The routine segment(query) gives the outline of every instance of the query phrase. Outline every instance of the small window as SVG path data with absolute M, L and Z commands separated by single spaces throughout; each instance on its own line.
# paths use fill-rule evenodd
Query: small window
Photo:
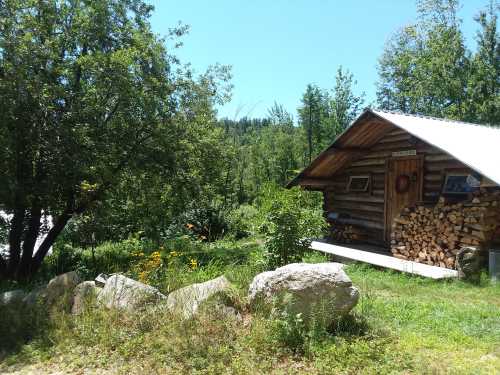
M 446 176 L 445 181 L 442 192 L 444 194 L 466 194 L 471 192 L 475 190 L 478 186 L 478 181 L 476 177 L 467 173 L 447 173 Z
M 352 176 L 350 177 L 347 189 L 348 191 L 359 192 L 365 192 L 367 191 L 369 186 L 370 178 L 367 174 L 363 176 Z

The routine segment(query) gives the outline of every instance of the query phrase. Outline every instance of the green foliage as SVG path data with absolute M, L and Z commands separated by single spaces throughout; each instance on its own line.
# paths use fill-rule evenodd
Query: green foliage
M 364 93 L 357 95 L 354 92 L 354 87 L 357 83 L 354 79 L 353 75 L 349 71 L 339 67 L 336 73 L 335 80 L 335 85 L 331 92 L 321 89 L 315 85 L 308 85 L 302 99 L 302 103 L 298 110 L 299 118 L 299 125 L 303 130 L 305 139 L 307 142 L 307 153 L 309 162 L 336 139 L 360 113 L 362 109 L 364 101 Z
M 322 235 L 326 225 L 321 210 L 318 205 L 314 205 L 310 195 L 304 193 L 298 188 L 287 190 L 269 186 L 265 190 L 260 202 L 263 219 L 261 226 L 261 231 L 266 237 L 266 254 L 269 268 L 275 268 L 292 262 L 301 261 L 310 244 L 311 239 Z
M 9 0 L 0 6 L 0 142 L 2 146 L 0 150 L 0 205 L 14 215 L 11 225 L 9 265 L 0 256 L 0 276 L 12 278 L 28 277 L 37 270 L 51 245 L 70 219 L 84 212 L 91 217 L 80 220 L 77 227 L 94 234 L 99 243 L 108 239 L 123 240 L 132 232 L 145 231 L 150 239 L 160 239 L 162 229 L 196 197 L 207 206 L 220 192 L 217 188 L 222 184 L 221 166 L 229 164 L 221 145 L 222 132 L 215 127 L 215 104 L 227 101 L 229 88 L 226 83 L 230 76 L 228 68 L 216 65 L 197 78 L 171 54 L 170 44 L 187 31 L 184 27 L 173 28 L 167 39 L 161 39 L 152 32 L 149 23 L 152 7 L 140 0 L 92 1 L 51 1 Z M 38 252 L 34 247 L 42 215 L 49 214 L 58 219 Z
M 243 204 L 238 207 L 229 213 L 228 222 L 229 220 L 229 232 L 235 239 L 239 239 L 250 236 L 256 234 L 258 229 L 256 225 L 258 215 L 258 211 L 253 205 Z
M 459 2 L 455 0 L 425 1 L 418 1 L 419 20 L 416 24 L 407 26 L 395 33 L 387 45 L 379 62 L 378 102 L 381 108 L 481 123 L 500 124 L 499 86 L 500 74 L 500 39 L 497 32 L 497 22 L 498 4 L 491 2 L 487 10 L 481 12 L 477 19 L 480 27 L 477 37 L 477 50 L 473 53 L 467 50 L 461 28 L 461 21 L 458 17 Z

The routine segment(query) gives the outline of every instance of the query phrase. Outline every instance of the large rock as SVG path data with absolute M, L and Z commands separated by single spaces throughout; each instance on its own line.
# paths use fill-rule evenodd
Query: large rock
M 99 292 L 98 301 L 105 305 L 108 308 L 117 308 L 132 311 L 143 307 L 148 304 L 156 303 L 166 298 L 166 297 L 155 288 L 124 276 L 116 274 L 110 276 L 106 281 L 103 289 Z
M 26 293 L 22 290 L 20 289 L 16 289 L 18 290 L 5 291 L 7 292 L 0 293 L 0 306 L 5 305 L 22 302 L 25 297 L 26 297 Z
M 325 318 L 330 322 L 343 315 L 347 314 L 357 304 L 359 297 L 358 289 L 352 285 L 351 281 L 343 270 L 343 265 L 339 263 L 321 263 L 317 264 L 295 263 L 259 274 L 254 278 L 249 288 L 249 301 L 253 306 L 259 301 L 266 303 L 286 302 L 286 308 L 293 313 L 301 313 L 306 320 L 316 308 L 325 309 L 329 312 Z
M 95 281 L 84 281 L 76 286 L 74 290 L 72 304 L 71 312 L 74 314 L 79 314 L 83 312 L 87 308 L 88 304 L 92 299 L 96 298 L 101 290 L 101 288 L 97 287 Z
M 480 247 L 467 246 L 461 248 L 457 254 L 455 267 L 456 266 L 458 273 L 458 277 L 463 280 L 474 282 L 480 282 L 480 275 L 482 270 L 486 264 L 486 252 Z
M 223 276 L 221 276 L 203 283 L 193 284 L 177 290 L 169 294 L 167 301 L 167 305 L 168 309 L 175 313 L 182 315 L 186 320 L 196 314 L 201 304 L 216 294 L 222 292 L 226 292 L 230 290 L 231 286 L 230 282 Z
M 69 304 L 75 288 L 82 280 L 75 271 L 71 271 L 57 276 L 50 280 L 45 289 L 41 292 L 40 296 L 46 304 L 51 305 L 57 302 L 61 302 L 66 303 L 66 301 L 62 301 L 63 298 L 67 298 Z

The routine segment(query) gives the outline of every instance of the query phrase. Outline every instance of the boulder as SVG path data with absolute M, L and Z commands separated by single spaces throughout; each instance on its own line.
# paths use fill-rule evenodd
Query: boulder
M 249 303 L 254 306 L 259 301 L 279 307 L 284 307 L 295 314 L 300 313 L 306 321 L 317 308 L 325 309 L 329 312 L 326 317 L 321 317 L 330 323 L 340 316 L 348 314 L 357 303 L 359 298 L 359 293 L 357 288 L 353 286 L 351 281 L 343 270 L 343 265 L 339 263 L 321 263 L 315 264 L 295 263 L 256 275 L 249 287 Z
M 80 314 L 86 309 L 87 305 L 93 298 L 97 297 L 102 288 L 97 287 L 95 281 L 84 281 L 76 286 L 74 290 L 72 303 L 72 307 L 71 312 L 74 314 Z
M 122 275 L 116 274 L 110 276 L 106 281 L 103 289 L 99 293 L 97 300 L 108 308 L 117 308 L 132 311 L 143 307 L 148 304 L 155 303 L 167 298 L 155 288 L 124 276 Z
M 478 283 L 480 279 L 481 270 L 485 267 L 486 259 L 486 252 L 480 247 L 467 246 L 461 248 L 457 254 L 456 258 L 455 265 L 457 269 L 459 279 L 465 280 Z
M 101 273 L 95 278 L 95 285 L 99 287 L 104 287 L 106 281 L 109 277 L 107 274 Z
M 46 287 L 41 291 L 40 296 L 47 305 L 51 305 L 59 301 L 64 297 L 68 298 L 68 302 L 70 303 L 70 299 L 76 286 L 82 281 L 78 275 L 75 271 L 71 271 L 57 276 L 50 280 Z
M 167 301 L 167 308 L 173 312 L 181 315 L 187 319 L 196 314 L 201 304 L 217 293 L 226 292 L 230 290 L 231 286 L 230 282 L 223 276 L 221 276 L 203 283 L 199 283 L 190 285 L 177 290 L 169 294 Z
M 46 290 L 46 286 L 38 286 L 30 291 L 28 294 L 26 294 L 22 301 L 26 304 L 29 305 L 33 305 L 40 301 L 42 297 L 42 293 Z
M 16 289 L 18 290 L 5 291 L 7 292 L 0 293 L 0 306 L 10 305 L 9 304 L 22 302 L 25 297 L 26 297 L 26 293 L 22 290 L 20 289 Z

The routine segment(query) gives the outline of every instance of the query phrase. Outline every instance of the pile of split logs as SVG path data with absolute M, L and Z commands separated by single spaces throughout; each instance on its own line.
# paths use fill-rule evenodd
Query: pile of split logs
M 361 240 L 361 239 L 364 234 L 363 230 L 352 225 L 344 225 L 336 222 L 334 226 L 330 226 L 330 236 L 332 241 L 343 243 L 350 243 L 357 240 Z
M 491 240 L 500 221 L 500 195 L 496 193 L 487 194 L 483 192 L 470 200 L 465 202 L 453 204 L 447 204 L 443 196 L 435 206 L 418 205 L 411 208 L 406 208 L 394 219 L 391 236 L 391 251 L 395 257 L 447 268 L 454 268 L 456 256 L 462 246 L 479 246 Z

